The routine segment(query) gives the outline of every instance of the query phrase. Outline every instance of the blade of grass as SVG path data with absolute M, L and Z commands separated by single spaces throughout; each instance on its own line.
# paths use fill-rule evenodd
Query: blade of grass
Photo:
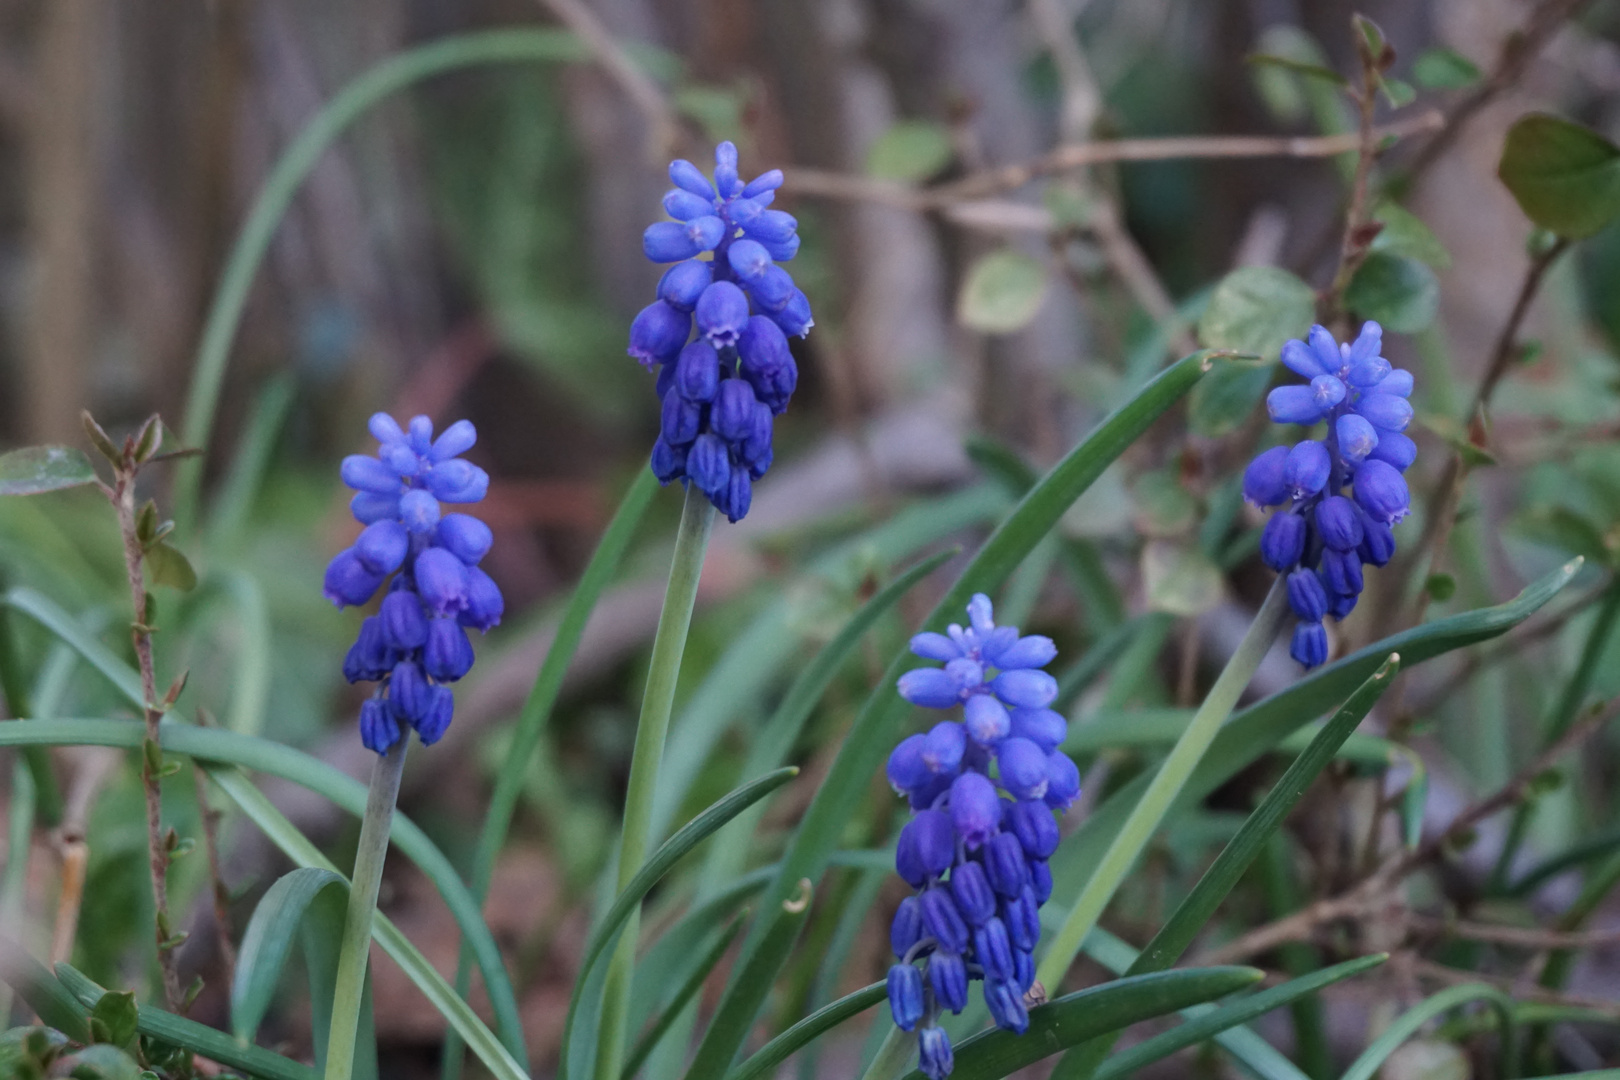
M 812 1013 L 781 1033 L 727 1074 L 724 1080 L 755 1080 L 771 1074 L 776 1067 L 823 1034 L 884 1000 L 887 994 L 885 981 L 871 984 L 834 1001 Z
M 1495 987 L 1481 982 L 1450 987 L 1426 999 L 1402 1014 L 1355 1060 L 1342 1076 L 1342 1080 L 1372 1080 L 1387 1059 L 1428 1021 L 1453 1009 L 1474 1001 L 1484 1000 L 1498 1016 L 1501 1041 L 1499 1076 L 1508 1080 L 1516 1076 L 1516 1024 L 1513 999 Z
M 622 1080 L 632 1080 L 648 1056 L 688 1003 L 694 999 L 709 976 L 740 933 L 744 924 L 746 912 L 733 920 L 703 955 L 687 979 L 665 1005 L 628 1054 L 622 1074 Z

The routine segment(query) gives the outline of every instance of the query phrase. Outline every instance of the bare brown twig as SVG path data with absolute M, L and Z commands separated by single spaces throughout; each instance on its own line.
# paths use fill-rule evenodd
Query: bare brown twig
M 1620 929 L 1569 932 L 1531 927 L 1506 926 L 1458 919 L 1447 919 L 1410 912 L 1406 917 L 1407 924 L 1417 931 L 1443 936 L 1530 949 L 1581 948 L 1620 944 Z
M 581 0 L 539 0 L 547 9 L 585 42 L 609 77 L 622 89 L 648 125 L 648 157 L 655 165 L 667 162 L 677 151 L 680 139 L 680 124 L 662 90 L 634 61 L 589 7 Z

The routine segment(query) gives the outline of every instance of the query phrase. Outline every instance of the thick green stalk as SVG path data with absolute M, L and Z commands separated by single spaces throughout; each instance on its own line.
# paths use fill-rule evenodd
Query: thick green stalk
M 703 492 L 688 486 L 663 607 L 656 633 L 633 753 L 619 853 L 618 890 L 622 892 L 643 865 L 649 840 L 654 798 L 678 678 L 708 540 L 716 512 Z M 596 1064 L 597 1080 L 618 1080 L 622 1071 L 632 971 L 639 921 L 639 908 L 630 917 L 606 973 Z
M 1231 712 L 1276 637 L 1288 607 L 1283 577 L 1278 578 L 1238 647 L 1190 723 L 1169 754 L 1103 856 L 1049 946 L 1037 974 L 1042 983 L 1055 994 L 1083 942 L 1161 822 Z
M 352 1073 L 377 896 L 386 855 L 389 833 L 410 736 L 408 730 L 374 765 L 352 878 L 334 991 L 325 1080 L 349 1080 Z

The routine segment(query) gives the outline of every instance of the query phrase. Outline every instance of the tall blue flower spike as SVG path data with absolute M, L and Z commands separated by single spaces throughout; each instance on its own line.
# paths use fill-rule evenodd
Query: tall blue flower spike
M 1050 638 L 995 625 L 990 598 L 977 593 L 968 604 L 969 627 L 952 624 L 946 634 L 920 633 L 911 639 L 911 652 L 944 666 L 911 670 L 897 680 L 900 695 L 917 706 L 963 712 L 901 741 L 888 760 L 887 775 L 896 792 L 907 797 L 915 815 L 899 834 L 896 870 L 919 893 L 901 902 L 891 926 L 891 946 L 898 962 L 889 969 L 888 988 L 894 1023 L 907 1032 L 919 1027 L 920 1069 L 934 1080 L 947 1076 L 952 1068 L 951 1044 L 936 1018 L 943 1009 L 958 1013 L 967 1005 L 969 981 L 984 980 L 984 998 L 997 1025 L 1020 1034 L 1028 1027 L 1026 996 L 1036 980 L 1033 953 L 1040 935 L 1039 908 L 1051 896 L 1052 880 L 1047 861 L 1060 841 L 1054 812 L 1063 813 L 1080 793 L 1080 778 L 1076 764 L 1059 749 L 1066 735 L 1066 719 L 1048 707 L 1059 692 L 1056 680 L 1044 670 L 1058 652 Z M 923 960 L 927 980 L 915 965 Z
M 643 235 L 644 253 L 654 263 L 674 263 L 658 284 L 658 299 L 638 313 L 630 329 L 628 353 L 657 374 L 656 390 L 662 402 L 660 435 L 651 453 L 651 467 L 662 485 L 678 479 L 695 484 L 731 522 L 739 521 L 750 508 L 753 482 L 761 479 L 772 463 L 772 420 L 786 409 L 799 375 L 788 345 L 788 336 L 806 336 L 813 323 L 807 298 L 778 264 L 792 259 L 800 246 L 794 217 L 768 208 L 784 179 L 781 170 L 771 170 L 745 184 L 737 174 L 737 149 L 728 141 L 717 146 L 713 183 L 691 162 L 676 159 L 668 170 L 675 187 L 662 200 L 673 221 L 652 224 Z
M 381 756 L 402 736 L 401 723 L 415 730 L 424 745 L 438 741 L 450 723 L 454 703 L 448 685 L 466 675 L 474 659 L 466 628 L 485 631 L 500 622 L 505 604 L 497 584 L 477 565 L 492 546 L 492 532 L 482 520 L 458 512 L 443 513 L 440 503 L 469 504 L 483 500 L 489 483 L 485 471 L 459 458 L 477 441 L 474 426 L 464 419 L 449 426 L 435 439 L 429 417 L 416 416 L 404 430 L 385 412 L 371 417 L 368 428 L 380 443 L 377 456 L 353 455 L 344 459 L 340 473 L 345 484 L 356 491 L 350 511 L 365 527 L 353 546 L 337 554 L 325 572 L 324 593 L 337 607 L 365 604 L 388 583 L 378 614 L 365 618 L 342 667 L 348 682 L 378 682 L 374 695 L 363 704 L 360 715 L 362 742 Z
M 1343 619 L 1353 610 L 1364 583 L 1362 566 L 1386 566 L 1396 550 L 1391 527 L 1410 512 L 1410 494 L 1402 474 L 1416 458 L 1416 445 L 1403 432 L 1414 414 L 1408 399 L 1415 385 L 1410 371 L 1395 369 L 1381 356 L 1382 328 L 1368 321 L 1353 344 L 1339 344 L 1323 326 L 1313 326 L 1306 341 L 1291 340 L 1282 348 L 1281 362 L 1309 384 L 1279 386 L 1269 393 L 1266 407 L 1275 422 L 1311 426 L 1325 422 L 1323 438 L 1265 450 L 1248 466 L 1244 479 L 1244 498 L 1258 507 L 1284 507 L 1267 521 L 1261 537 L 1261 559 L 1285 577 L 1289 604 L 1298 618 L 1289 653 L 1307 669 L 1324 663 L 1329 649 L 1323 618 Z

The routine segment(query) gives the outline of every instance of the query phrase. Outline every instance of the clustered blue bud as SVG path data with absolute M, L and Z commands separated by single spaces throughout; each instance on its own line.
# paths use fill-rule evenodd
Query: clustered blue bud
M 351 501 L 351 512 L 364 527 L 353 546 L 339 553 L 325 570 L 324 593 L 337 607 L 365 604 L 388 582 L 378 613 L 365 618 L 342 667 L 348 682 L 371 681 L 380 684 L 359 712 L 362 742 L 382 755 L 401 737 L 401 723 L 415 730 L 424 745 L 438 741 L 450 723 L 454 703 L 448 685 L 464 676 L 475 660 L 466 627 L 485 631 L 500 622 L 505 602 L 496 583 L 477 565 L 492 546 L 493 535 L 485 522 L 465 514 L 442 512 L 440 503 L 469 504 L 483 500 L 489 483 L 485 471 L 458 457 L 474 445 L 477 431 L 468 420 L 456 421 L 434 439 L 430 418 L 417 415 L 404 430 L 387 413 L 376 413 L 368 426 L 380 444 L 377 456 L 353 455 L 344 459 L 340 473 L 345 484 L 358 492 Z
M 641 311 L 631 325 L 628 353 L 657 374 L 656 389 L 662 403 L 660 435 L 651 453 L 651 466 L 662 485 L 678 479 L 694 483 L 732 523 L 747 515 L 753 485 L 771 466 L 773 417 L 784 412 L 799 377 L 787 338 L 806 335 L 813 323 L 807 298 L 779 263 L 793 259 L 800 245 L 794 216 L 768 208 L 784 179 L 781 170 L 771 170 L 745 184 L 737 174 L 737 149 L 728 141 L 717 146 L 713 183 L 691 162 L 676 159 L 668 170 L 674 186 L 662 203 L 674 221 L 655 223 L 644 232 L 644 253 L 655 263 L 674 263 L 658 284 L 658 299 Z
M 1079 794 L 1081 780 L 1075 763 L 1059 748 L 1066 737 L 1066 719 L 1049 707 L 1059 691 L 1055 678 L 1042 669 L 1057 656 L 1052 639 L 995 626 L 990 598 L 977 593 L 968 604 L 969 628 L 952 623 L 946 634 L 920 633 L 909 644 L 916 655 L 945 665 L 908 671 L 897 681 L 900 695 L 917 706 L 962 710 L 962 721 L 946 720 L 901 741 L 889 758 L 886 775 L 896 791 L 907 797 L 915 814 L 899 835 L 896 871 L 919 892 L 901 902 L 891 926 L 891 947 L 898 960 L 887 977 L 894 1022 L 907 1032 L 919 1026 L 920 1069 L 935 1080 L 950 1074 L 953 1059 L 949 1038 L 935 1021 L 943 1008 L 959 1014 L 967 1003 L 969 981 L 983 979 L 985 1001 L 997 1026 L 1022 1034 L 1028 1026 L 1026 996 L 1036 981 L 1033 955 L 1040 933 L 1039 910 L 1053 890 L 1048 861 L 1060 839 L 1053 811 L 1064 812 Z
M 1310 383 L 1279 386 L 1269 393 L 1266 406 L 1274 422 L 1311 426 L 1326 421 L 1325 437 L 1264 450 L 1248 467 L 1244 479 L 1244 498 L 1258 507 L 1285 506 L 1268 520 L 1261 535 L 1261 559 L 1286 577 L 1287 598 L 1297 618 L 1290 654 L 1308 669 L 1325 662 L 1329 648 L 1323 618 L 1344 619 L 1355 606 L 1364 584 L 1362 566 L 1386 566 L 1396 550 L 1391 527 L 1410 512 L 1410 494 L 1402 474 L 1416 458 L 1416 444 L 1403 433 L 1412 418 L 1413 375 L 1404 369 L 1395 369 L 1381 356 L 1382 328 L 1369 320 L 1353 344 L 1339 344 L 1323 326 L 1313 326 L 1306 341 L 1290 340 L 1280 352 L 1283 364 Z

